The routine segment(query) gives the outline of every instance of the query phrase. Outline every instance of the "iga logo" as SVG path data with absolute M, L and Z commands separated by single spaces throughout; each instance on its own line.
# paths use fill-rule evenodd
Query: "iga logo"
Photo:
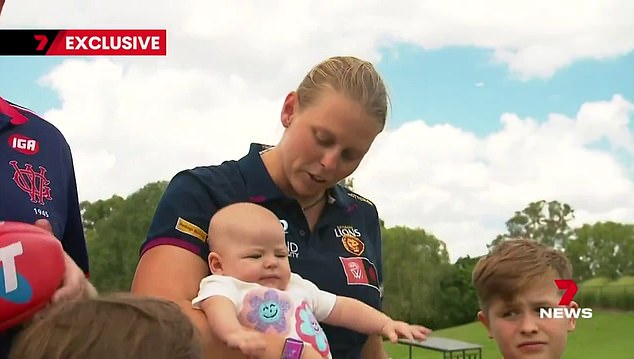
M 36 140 L 20 134 L 12 134 L 8 139 L 8 143 L 11 148 L 21 153 L 28 155 L 33 155 L 39 152 L 39 142 Z
M 574 318 L 574 319 L 585 318 L 592 318 L 592 308 L 572 308 L 567 306 L 569 306 L 578 290 L 576 283 L 572 280 L 566 279 L 555 279 L 555 283 L 559 289 L 566 289 L 558 304 L 564 307 L 540 308 L 539 317 L 542 318 L 555 318 L 560 319 L 565 318 L 569 319 Z

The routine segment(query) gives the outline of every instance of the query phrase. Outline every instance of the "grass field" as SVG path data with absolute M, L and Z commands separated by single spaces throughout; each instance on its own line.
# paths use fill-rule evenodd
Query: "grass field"
M 568 345 L 563 359 L 634 359 L 634 313 L 620 313 L 601 311 L 593 311 L 593 317 L 589 319 L 580 318 L 577 322 L 577 329 L 569 335 Z M 494 342 L 488 338 L 484 327 L 478 322 L 441 330 L 432 333 L 436 336 L 455 339 L 482 345 L 483 349 L 483 359 L 502 359 Z M 409 358 L 408 346 L 403 345 L 394 345 L 386 343 L 387 351 L 393 359 Z M 443 359 L 442 353 L 420 348 L 413 348 L 412 357 L 418 359 Z

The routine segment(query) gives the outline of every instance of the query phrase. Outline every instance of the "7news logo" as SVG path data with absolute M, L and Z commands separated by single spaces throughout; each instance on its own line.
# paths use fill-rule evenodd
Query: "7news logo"
M 575 318 L 573 319 L 586 318 L 584 319 L 592 318 L 592 308 L 581 308 L 575 305 L 574 306 L 570 306 L 574 297 L 578 290 L 576 283 L 572 280 L 566 279 L 556 279 L 555 282 L 558 288 L 565 291 L 558 304 L 562 307 L 540 308 L 539 317 L 542 318 L 556 318 L 560 319 L 565 318 L 570 319 Z

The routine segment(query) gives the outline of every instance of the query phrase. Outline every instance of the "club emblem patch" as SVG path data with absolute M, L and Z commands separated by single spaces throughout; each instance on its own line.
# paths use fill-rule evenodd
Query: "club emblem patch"
M 365 246 L 363 242 L 361 240 L 354 236 L 350 235 L 344 235 L 342 238 L 342 242 L 344 247 L 348 252 L 357 256 L 359 256 L 364 252 Z
M 351 225 L 339 225 L 334 230 L 334 234 L 336 238 L 340 238 L 343 246 L 346 251 L 354 255 L 359 256 L 363 253 L 365 249 L 365 245 L 361 239 L 362 235 L 360 230 Z
M 27 163 L 24 168 L 20 168 L 18 162 L 14 160 L 8 162 L 14 168 L 13 180 L 22 191 L 28 194 L 31 202 L 44 205 L 46 200 L 52 201 L 50 182 L 45 175 L 47 171 L 45 167 L 39 165 L 39 173 L 34 170 L 32 165 Z

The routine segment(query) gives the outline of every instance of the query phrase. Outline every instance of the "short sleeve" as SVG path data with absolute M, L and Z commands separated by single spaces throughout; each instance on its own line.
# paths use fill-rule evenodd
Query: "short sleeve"
M 311 305 L 313 313 L 318 321 L 323 321 L 329 316 L 336 302 L 336 295 L 332 293 L 321 290 L 313 283 L 311 281 L 307 280 L 296 274 L 292 274 L 291 279 L 292 283 L 303 290 L 306 294 Z
M 211 275 L 202 279 L 199 288 L 198 294 L 192 301 L 192 306 L 195 308 L 200 309 L 200 305 L 204 300 L 214 296 L 223 296 L 230 300 L 237 309 L 240 303 L 240 291 L 234 279 L 228 276 L 216 275 Z
M 141 248 L 141 255 L 152 247 L 165 244 L 174 245 L 187 250 L 197 255 L 206 262 L 209 251 L 207 240 L 207 233 L 210 217 L 217 209 L 203 183 L 190 171 L 183 171 L 176 175 L 169 184 L 159 202 L 148 231 L 147 237 Z

